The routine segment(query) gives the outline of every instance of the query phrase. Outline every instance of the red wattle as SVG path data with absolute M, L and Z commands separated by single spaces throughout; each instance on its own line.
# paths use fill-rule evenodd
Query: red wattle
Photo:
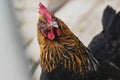
M 56 37 L 55 36 L 53 32 L 48 32 L 47 36 L 48 38 L 48 39 L 52 40 Z

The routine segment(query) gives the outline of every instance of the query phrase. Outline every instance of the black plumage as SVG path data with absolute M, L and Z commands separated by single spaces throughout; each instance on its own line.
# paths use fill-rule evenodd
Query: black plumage
M 120 80 L 120 12 L 116 13 L 116 12 L 112 7 L 108 6 L 107 6 L 104 11 L 103 14 L 102 22 L 103 26 L 103 31 L 99 34 L 93 38 L 89 45 L 89 47 L 94 55 L 95 57 L 98 61 L 100 65 L 99 70 L 99 80 Z

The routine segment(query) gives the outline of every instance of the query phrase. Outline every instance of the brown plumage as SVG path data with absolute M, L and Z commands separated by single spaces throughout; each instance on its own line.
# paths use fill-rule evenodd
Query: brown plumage
M 64 79 L 68 80 L 69 78 L 72 80 L 78 80 L 82 78 L 76 78 L 72 77 L 71 79 L 71 74 L 74 75 L 79 74 L 81 77 L 81 75 L 85 77 L 84 75 L 86 75 L 91 72 L 93 72 L 97 70 L 97 62 L 95 58 L 92 55 L 91 51 L 86 47 L 82 43 L 71 31 L 64 22 L 59 19 L 53 15 L 49 12 L 48 14 L 47 10 L 48 11 L 40 2 L 40 13 L 42 10 L 44 14 L 40 14 L 40 15 L 37 27 L 37 32 L 38 40 L 40 47 L 40 63 L 42 70 L 43 73 L 44 71 L 49 78 L 47 79 L 43 79 L 43 77 L 40 79 L 47 80 L 60 80 Z M 58 26 L 56 27 L 53 25 L 50 24 L 56 21 Z M 51 21 L 47 19 L 46 15 L 52 17 L 52 19 Z M 60 70 L 57 72 L 55 71 Z M 55 77 L 58 76 L 57 78 Z M 54 73 L 56 74 L 53 74 Z

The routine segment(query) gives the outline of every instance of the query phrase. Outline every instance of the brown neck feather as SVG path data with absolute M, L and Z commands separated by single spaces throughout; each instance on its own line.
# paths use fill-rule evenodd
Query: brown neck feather
M 50 72 L 56 68 L 57 68 L 58 63 L 59 64 L 63 65 L 64 68 L 69 70 L 70 71 L 78 72 L 83 73 L 91 71 L 91 70 L 96 67 L 92 66 L 97 64 L 92 63 L 95 62 L 90 60 L 92 60 L 92 56 L 90 52 L 89 54 L 89 49 L 87 54 L 87 52 L 85 52 L 85 48 L 87 51 L 87 49 L 78 39 L 68 28 L 66 25 L 63 25 L 64 23 L 59 20 L 62 25 L 62 30 L 61 36 L 59 36 L 57 40 L 49 40 L 42 35 L 39 31 L 39 29 L 37 30 L 38 40 L 38 41 L 40 45 L 40 61 L 41 67 L 43 71 L 47 71 Z

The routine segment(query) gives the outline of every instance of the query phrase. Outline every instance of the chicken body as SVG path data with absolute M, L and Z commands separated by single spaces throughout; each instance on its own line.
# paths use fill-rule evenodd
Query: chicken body
M 93 39 L 89 45 L 89 47 L 94 55 L 95 57 L 98 61 L 100 65 L 99 70 L 99 79 L 102 80 L 120 80 L 120 12 L 116 13 L 116 11 L 111 7 L 109 6 L 108 5 L 104 11 L 102 21 L 103 27 L 103 31 L 99 34 L 93 38 Z
M 38 40 L 40 47 L 40 63 L 42 70 L 42 71 L 41 75 L 40 80 L 90 80 L 91 77 L 91 80 L 93 76 L 96 76 L 91 74 L 97 71 L 97 65 L 98 65 L 97 61 L 93 56 L 90 50 L 86 47 L 82 43 L 71 31 L 67 26 L 66 24 L 65 24 L 59 19 L 53 15 L 40 3 L 40 16 L 37 27 L 37 32 Z

